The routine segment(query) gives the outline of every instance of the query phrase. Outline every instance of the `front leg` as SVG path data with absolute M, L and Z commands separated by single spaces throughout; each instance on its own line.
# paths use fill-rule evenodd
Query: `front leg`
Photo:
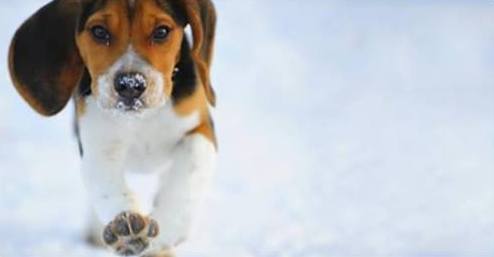
M 186 239 L 193 219 L 193 214 L 201 200 L 210 181 L 214 170 L 216 153 L 215 145 L 207 138 L 201 134 L 197 133 L 186 136 L 179 144 L 173 153 L 173 163 L 169 172 L 162 178 L 160 190 L 156 199 L 155 208 L 151 216 L 157 220 L 161 229 L 160 234 L 156 240 L 157 251 L 171 249 Z
M 85 151 L 82 162 L 82 175 L 86 189 L 88 193 L 90 202 L 97 216 L 102 224 L 107 224 L 113 220 L 115 216 L 123 211 L 138 211 L 138 205 L 133 193 L 129 189 L 126 183 L 123 168 L 124 150 L 116 147 L 117 143 L 100 143 L 99 144 L 93 143 L 92 144 L 86 143 Z
M 159 229 L 157 223 L 153 220 L 140 214 L 137 202 L 133 194 L 129 189 L 126 183 L 122 166 L 126 150 L 119 144 L 115 142 L 101 141 L 97 144 L 88 144 L 83 159 L 83 167 L 82 172 L 86 187 L 94 210 L 102 224 L 107 224 L 104 230 L 100 231 L 100 238 L 117 253 L 121 255 L 134 255 L 142 253 L 149 245 L 151 239 L 157 236 Z

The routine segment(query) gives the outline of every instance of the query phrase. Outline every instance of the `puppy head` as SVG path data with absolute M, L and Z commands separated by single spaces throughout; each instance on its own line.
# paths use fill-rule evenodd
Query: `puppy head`
M 215 105 L 214 93 L 209 82 L 209 70 L 214 38 L 215 15 L 213 6 L 209 0 L 54 0 L 37 12 L 21 26 L 15 35 L 10 48 L 9 65 L 11 76 L 18 91 L 35 110 L 44 115 L 52 115 L 58 113 L 66 104 L 83 75 L 90 78 L 91 91 L 100 106 L 105 109 L 132 112 L 156 108 L 171 100 L 175 85 L 174 76 L 178 67 L 185 57 L 191 59 L 210 104 Z M 190 50 L 184 34 L 184 27 L 190 24 L 193 37 L 193 45 Z M 196 83 L 195 78 L 188 83 Z

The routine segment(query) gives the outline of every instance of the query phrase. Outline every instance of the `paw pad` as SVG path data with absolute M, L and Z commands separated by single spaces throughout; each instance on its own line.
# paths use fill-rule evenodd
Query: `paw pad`
M 143 252 L 149 245 L 150 240 L 159 235 L 159 228 L 157 222 L 152 219 L 143 216 L 137 213 L 129 212 L 124 212 L 118 215 L 117 215 L 115 219 L 107 225 L 103 232 L 103 239 L 106 244 L 114 249 L 119 254 L 124 256 L 137 255 Z

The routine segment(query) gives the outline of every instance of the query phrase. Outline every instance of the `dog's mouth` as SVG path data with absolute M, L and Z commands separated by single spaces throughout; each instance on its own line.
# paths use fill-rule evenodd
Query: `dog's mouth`
M 116 109 L 123 112 L 138 112 L 144 109 L 145 109 L 145 104 L 143 100 L 139 98 L 133 98 L 129 99 L 125 98 L 119 98 L 116 103 L 115 106 Z

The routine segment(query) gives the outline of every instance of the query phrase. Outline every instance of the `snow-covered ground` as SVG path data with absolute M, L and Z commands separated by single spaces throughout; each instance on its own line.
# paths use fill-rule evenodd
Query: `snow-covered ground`
M 220 163 L 214 188 L 201 215 L 194 236 L 179 250 L 180 256 L 273 257 L 386 256 L 494 256 L 494 5 L 492 1 L 388 1 L 216 0 L 219 17 L 216 54 L 213 75 L 219 102 L 215 115 L 220 143 Z M 71 107 L 53 119 L 42 118 L 32 112 L 15 93 L 8 78 L 5 63 L 0 62 L 0 224 L 0 257 L 58 257 L 113 256 L 107 252 L 90 248 L 81 240 L 88 206 L 78 172 L 79 159 L 71 131 Z M 10 37 L 20 22 L 46 1 L 37 0 L 0 2 L 0 60 L 5 60 Z

